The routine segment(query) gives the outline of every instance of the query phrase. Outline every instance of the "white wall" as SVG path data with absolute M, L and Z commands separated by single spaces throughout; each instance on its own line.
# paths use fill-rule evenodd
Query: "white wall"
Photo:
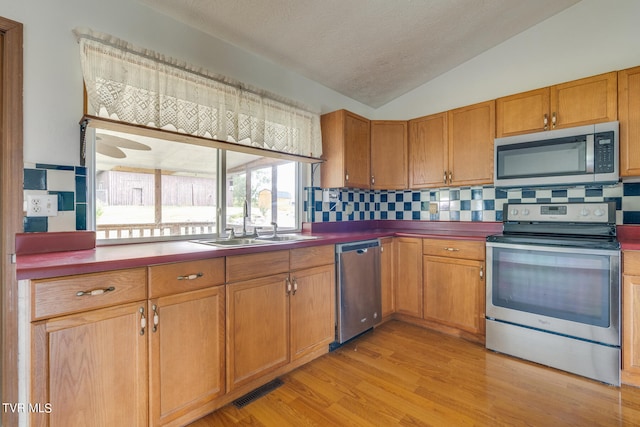
M 372 109 L 310 80 L 195 30 L 156 12 L 134 0 L 0 0 L 0 16 L 24 23 L 24 161 L 29 162 L 75 165 L 79 163 L 79 122 L 82 115 L 83 89 L 79 58 L 79 49 L 71 30 L 77 27 L 86 27 L 118 37 L 141 47 L 148 48 L 195 65 L 200 65 L 213 72 L 226 75 L 308 105 L 323 113 L 344 107 L 365 116 L 373 116 Z
M 453 70 L 377 109 L 373 118 L 382 119 L 410 119 L 504 96 L 602 73 L 640 65 L 640 0 L 583 0 L 575 5 L 476 57 Z
M 78 161 L 79 139 L 78 123 L 82 113 L 82 81 L 77 44 L 71 30 L 76 27 L 86 27 L 113 35 L 133 43 L 234 78 L 306 104 L 323 112 L 344 108 L 373 119 L 408 119 L 506 95 L 617 69 L 640 65 L 640 26 L 636 23 L 640 14 L 640 0 L 585 0 L 557 15 L 388 104 L 375 110 L 294 73 L 174 21 L 133 0 L 0 0 L 0 15 L 24 23 L 24 162 L 33 162 L 76 165 Z

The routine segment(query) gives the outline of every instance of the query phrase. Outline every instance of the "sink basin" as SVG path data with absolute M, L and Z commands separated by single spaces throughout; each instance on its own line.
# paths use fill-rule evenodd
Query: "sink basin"
M 308 236 L 293 234 L 282 234 L 284 235 L 271 236 L 249 237 L 241 237 L 228 239 L 226 238 L 212 239 L 198 240 L 194 240 L 194 242 L 204 244 L 221 247 L 236 247 L 270 244 L 292 242 L 306 240 L 316 239 L 316 236 Z
M 257 240 L 271 242 L 280 242 L 295 241 L 308 240 L 312 240 L 318 238 L 315 236 L 309 236 L 293 234 L 282 234 L 284 235 L 268 236 L 261 236 L 256 238 Z

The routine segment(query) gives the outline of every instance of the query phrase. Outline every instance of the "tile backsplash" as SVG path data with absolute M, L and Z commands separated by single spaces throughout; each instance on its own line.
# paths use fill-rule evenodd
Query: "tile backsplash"
M 23 221 L 25 232 L 70 231 L 87 229 L 87 183 L 86 168 L 78 166 L 43 164 L 24 164 L 23 190 L 25 206 L 23 210 L 25 214 Z M 26 215 L 27 208 L 26 204 L 28 195 L 57 195 L 57 215 L 48 217 L 35 217 Z
M 307 222 L 327 222 L 390 219 L 396 220 L 451 221 L 502 221 L 502 210 L 505 203 L 530 202 L 546 203 L 614 201 L 616 205 L 616 224 L 640 224 L 640 183 L 620 183 L 614 186 L 579 187 L 566 189 L 505 190 L 487 186 L 397 191 L 335 189 L 339 195 L 339 202 L 322 202 L 322 188 L 310 187 L 306 189 L 305 212 Z M 430 213 L 430 208 L 438 207 L 436 213 Z

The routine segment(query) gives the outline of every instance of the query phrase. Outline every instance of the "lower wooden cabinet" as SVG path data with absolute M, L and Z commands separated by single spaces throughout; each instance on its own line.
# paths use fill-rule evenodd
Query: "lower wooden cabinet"
M 623 383 L 640 386 L 640 251 L 623 251 L 623 267 L 622 300 L 622 372 L 621 378 Z
M 157 426 L 185 419 L 191 421 L 200 417 L 214 409 L 215 399 L 225 394 L 225 286 L 214 287 L 152 299 L 148 302 L 150 355 L 149 360 L 149 413 L 152 425 Z
M 422 239 L 418 238 L 407 238 L 401 237 L 395 239 L 394 246 L 396 265 L 396 285 L 395 292 L 397 313 L 419 318 L 422 318 L 423 308 L 422 265 Z
M 31 403 L 50 403 L 50 412 L 31 413 L 30 426 L 72 427 L 99 426 L 148 426 L 147 337 L 148 330 L 141 320 L 147 316 L 145 300 L 132 303 L 38 321 L 32 324 L 32 340 Z

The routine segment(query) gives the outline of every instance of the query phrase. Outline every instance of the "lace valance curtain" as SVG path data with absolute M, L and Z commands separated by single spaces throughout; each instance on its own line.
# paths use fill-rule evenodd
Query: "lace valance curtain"
M 135 47 L 128 43 L 111 36 L 84 29 L 74 30 L 80 46 L 82 69 L 87 93 L 89 114 L 122 122 L 178 132 L 201 137 L 251 146 L 283 153 L 315 158 L 319 158 L 322 153 L 322 147 L 319 115 L 302 106 L 277 96 L 201 69 L 196 69 L 186 64 L 151 51 Z

